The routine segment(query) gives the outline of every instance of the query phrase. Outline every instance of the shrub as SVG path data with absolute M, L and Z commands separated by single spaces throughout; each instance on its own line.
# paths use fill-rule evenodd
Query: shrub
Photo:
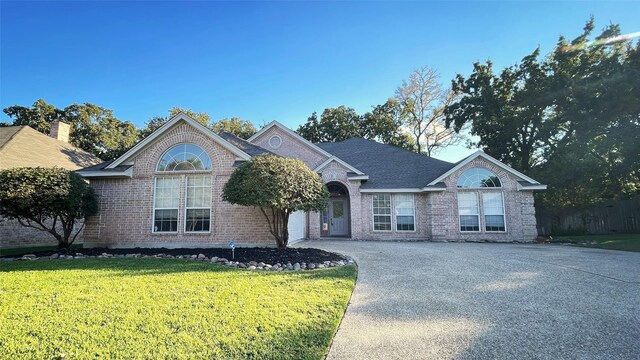
M 223 188 L 223 200 L 239 205 L 259 207 L 269 224 L 270 232 L 274 237 L 279 248 L 287 248 L 289 235 L 287 227 L 290 214 L 298 210 L 309 211 L 319 211 L 325 209 L 327 205 L 329 194 L 320 177 L 301 161 L 296 159 L 285 158 L 273 155 L 262 155 L 256 157 L 237 168 Z
M 98 209 L 96 195 L 81 176 L 61 168 L 30 168 L 26 167 L 9 169 L 0 171 L 0 216 L 16 220 L 22 225 L 50 233 L 57 240 L 59 249 L 68 248 L 75 240 L 84 225 L 74 231 L 76 223 L 88 216 L 95 215 Z

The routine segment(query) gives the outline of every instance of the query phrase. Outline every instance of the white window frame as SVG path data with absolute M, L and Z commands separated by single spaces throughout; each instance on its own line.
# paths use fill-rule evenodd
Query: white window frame
M 209 207 L 188 207 L 188 199 L 189 183 L 188 181 L 190 176 L 185 176 L 184 211 L 184 223 L 183 230 L 185 234 L 207 234 L 211 233 L 212 225 L 212 206 L 213 196 L 211 193 L 211 202 L 209 203 Z M 187 216 L 188 210 L 206 210 L 207 208 L 209 211 L 209 231 L 193 231 L 187 230 Z M 208 191 L 212 191 L 213 187 L 213 180 L 210 175 L 211 184 Z M 191 177 L 207 177 L 207 175 L 191 175 Z
M 372 231 L 374 232 L 389 233 L 393 232 L 394 227 L 393 218 L 393 205 L 392 194 L 388 193 L 379 193 L 377 194 L 373 194 L 371 199 L 372 207 L 371 209 L 372 213 Z M 388 215 L 386 214 L 379 215 L 374 212 L 375 207 L 374 204 L 374 197 L 383 195 L 389 195 L 389 206 L 390 212 Z M 390 230 L 376 230 L 375 225 L 375 216 L 389 216 Z
M 180 193 L 181 185 L 181 177 L 175 176 L 162 176 L 160 177 L 155 177 L 154 180 L 153 192 L 152 215 L 151 230 L 153 234 L 177 234 L 179 227 L 180 202 L 178 197 L 178 208 L 156 208 L 156 199 L 157 185 L 158 179 L 178 179 L 178 190 Z M 156 210 L 177 210 L 178 212 L 176 219 L 177 219 L 176 231 L 155 231 Z
M 159 159 L 154 170 L 156 174 L 161 174 L 182 173 L 208 173 L 212 171 L 213 167 L 213 161 L 211 157 L 208 152 L 199 145 L 192 143 L 184 142 L 186 143 L 178 143 L 171 146 L 166 150 L 162 154 Z M 204 152 L 204 153 L 208 158 L 210 163 L 211 169 L 189 170 L 158 170 L 158 166 L 167 153 L 173 149 L 182 145 L 191 145 L 197 147 Z
M 489 233 L 506 233 L 507 231 L 506 211 L 505 202 L 505 197 L 504 192 L 499 192 L 487 191 L 482 193 L 482 216 L 483 224 L 482 228 L 484 232 Z M 486 220 L 485 216 L 487 216 L 484 207 L 484 194 L 495 194 L 500 193 L 502 200 L 502 213 L 504 225 L 504 230 L 486 230 Z M 497 215 L 495 214 L 489 214 L 492 215 Z
M 481 212 L 480 201 L 478 192 L 466 191 L 458 192 L 456 198 L 457 202 L 458 218 L 458 232 L 465 234 L 472 233 L 481 233 L 483 228 L 483 223 L 481 220 L 482 216 Z M 478 212 L 477 216 L 478 220 L 478 231 L 472 230 L 462 230 L 461 224 L 460 203 L 459 198 L 460 194 L 474 194 L 476 198 L 476 204 Z M 470 216 L 469 214 L 464 216 Z
M 497 173 L 486 167 L 482 166 L 475 166 L 466 169 L 459 175 L 456 181 L 456 188 L 458 189 L 477 190 L 481 190 L 502 189 L 503 187 L 503 180 Z M 494 187 L 462 187 L 458 186 L 461 177 L 467 172 L 474 169 L 482 169 L 487 171 L 492 174 L 497 178 L 500 183 L 500 186 Z
M 410 193 L 408 194 L 393 194 L 393 207 L 392 211 L 394 214 L 395 226 L 394 228 L 396 232 L 409 233 L 413 233 L 417 231 L 416 216 L 415 194 Z M 411 195 L 412 200 L 413 215 L 399 215 L 397 211 L 398 208 L 396 200 L 400 196 L 406 196 Z M 398 230 L 398 225 L 397 220 L 398 216 L 413 216 L 413 230 Z

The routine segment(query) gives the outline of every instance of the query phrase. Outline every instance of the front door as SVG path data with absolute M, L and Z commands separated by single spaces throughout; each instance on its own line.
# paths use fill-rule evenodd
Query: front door
M 329 203 L 329 209 L 328 207 L 329 217 L 329 230 L 330 236 L 347 236 L 348 232 L 348 208 L 346 199 L 331 199 Z

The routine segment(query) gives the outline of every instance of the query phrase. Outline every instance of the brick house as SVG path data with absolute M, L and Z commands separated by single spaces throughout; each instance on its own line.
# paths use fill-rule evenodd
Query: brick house
M 28 126 L 16 126 L 0 127 L 0 170 L 21 167 L 60 167 L 70 170 L 76 170 L 92 165 L 98 164 L 102 162 L 99 158 L 69 143 L 70 125 L 58 121 L 51 123 L 50 136 L 45 135 Z M 47 245 L 56 245 L 57 241 L 51 234 L 31 228 L 24 227 L 16 221 L 0 218 L 0 248 Z M 83 242 L 80 234 L 75 242 Z
M 260 209 L 232 205 L 221 200 L 222 188 L 238 164 L 250 160 L 252 156 L 268 153 L 300 159 L 321 176 L 331 194 L 328 209 L 322 212 L 298 213 L 291 215 L 289 227 L 291 242 L 301 239 L 344 238 L 368 240 L 499 241 L 532 241 L 537 237 L 533 195 L 533 190 L 545 190 L 545 186 L 480 151 L 454 164 L 361 138 L 355 138 L 337 143 L 313 144 L 274 120 L 246 141 L 226 133 L 217 134 L 183 114 L 179 114 L 118 159 L 78 171 L 87 178 L 99 196 L 100 212 L 87 220 L 84 235 L 85 246 L 131 247 L 135 246 L 196 247 L 225 245 L 231 240 L 243 245 L 275 244 Z

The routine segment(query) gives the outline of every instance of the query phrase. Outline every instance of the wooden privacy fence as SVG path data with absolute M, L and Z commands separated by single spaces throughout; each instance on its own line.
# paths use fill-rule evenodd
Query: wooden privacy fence
M 640 233 L 640 199 L 629 199 L 602 203 L 586 209 L 577 210 L 575 209 L 564 209 L 560 210 L 552 209 L 536 209 L 536 213 L 538 232 L 541 235 L 567 235 L 590 234 L 631 233 Z

